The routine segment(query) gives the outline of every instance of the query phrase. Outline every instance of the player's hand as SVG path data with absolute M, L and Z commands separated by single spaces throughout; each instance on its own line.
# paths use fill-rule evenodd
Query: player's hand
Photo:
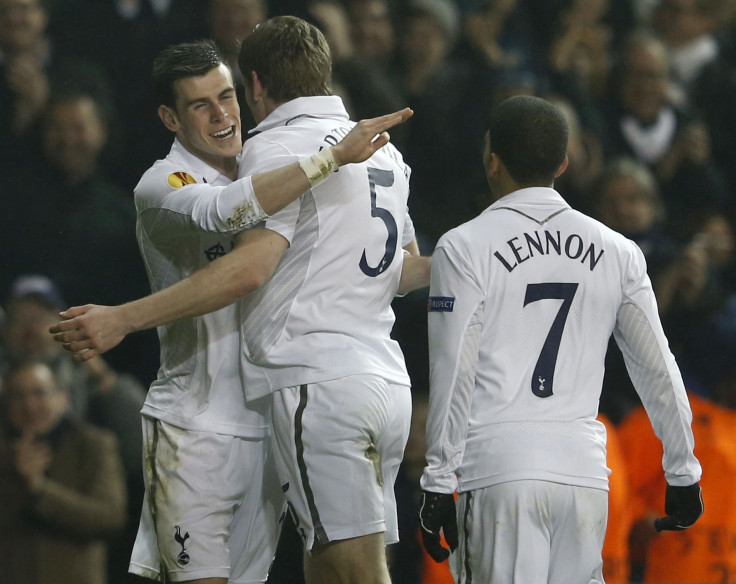
M 409 119 L 415 113 L 409 108 L 405 108 L 396 112 L 375 118 L 362 120 L 336 145 L 332 147 L 332 153 L 338 165 L 361 162 L 366 160 L 391 140 L 387 130 Z
M 453 494 L 443 494 L 424 491 L 422 497 L 422 502 L 419 514 L 422 540 L 425 548 L 434 561 L 439 563 L 447 559 L 452 551 L 456 550 L 458 543 L 458 533 L 455 504 L 455 500 Z M 442 546 L 440 536 L 441 529 L 449 546 L 450 550 Z
M 124 315 L 123 306 L 84 305 L 79 307 L 73 307 L 60 313 L 63 320 L 49 328 L 49 332 L 54 335 L 54 340 L 63 344 L 64 349 L 72 353 L 73 360 L 79 362 L 87 361 L 117 346 L 130 331 L 126 325 Z
M 656 519 L 653 524 L 658 532 L 666 530 L 678 531 L 686 529 L 693 525 L 703 513 L 704 509 L 701 490 L 699 482 L 689 486 L 681 487 L 668 485 L 666 489 L 665 502 L 665 509 L 666 517 Z

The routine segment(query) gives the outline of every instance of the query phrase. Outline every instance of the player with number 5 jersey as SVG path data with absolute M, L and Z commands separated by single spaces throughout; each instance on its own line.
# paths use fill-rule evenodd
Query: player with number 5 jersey
M 415 232 L 407 210 L 410 170 L 392 144 L 387 144 L 366 162 L 340 168 L 330 180 L 322 182 L 296 202 L 268 218 L 264 227 L 282 235 L 290 244 L 272 278 L 255 293 L 242 300 L 241 314 L 248 396 L 251 400 L 285 387 L 351 375 L 371 373 L 403 386 L 410 383 L 398 343 L 389 337 L 395 319 L 390 304 L 397 291 L 402 268 L 404 246 L 411 244 Z M 276 109 L 253 130 L 254 136 L 246 141 L 240 171 L 249 174 L 270 170 L 309 156 L 339 141 L 353 126 L 339 96 L 312 96 L 294 99 Z
M 364 163 L 342 168 L 266 221 L 264 229 L 251 231 L 249 237 L 267 241 L 283 251 L 272 277 L 253 294 L 240 301 L 245 388 L 248 401 L 271 393 L 276 465 L 287 502 L 306 549 L 305 570 L 307 584 L 355 583 L 389 583 L 385 546 L 399 539 L 393 486 L 408 435 L 411 415 L 410 382 L 400 348 L 390 335 L 394 320 L 391 303 L 396 294 L 429 284 L 429 258 L 409 257 L 418 251 L 407 207 L 410 171 L 399 152 L 389 143 Z M 258 124 L 244 146 L 240 171 L 247 173 L 260 172 L 299 160 L 312 160 L 305 168 L 308 176 L 319 177 L 332 169 L 321 153 L 348 133 L 353 125 L 340 98 L 329 91 L 331 62 L 326 39 L 316 27 L 296 17 L 276 17 L 261 24 L 242 43 L 238 62 L 246 78 L 246 99 Z M 420 266 L 413 279 L 410 275 L 413 264 Z
M 483 161 L 495 202 L 476 218 L 444 234 L 434 251 L 429 303 L 429 338 L 431 377 L 427 464 L 420 484 L 425 492 L 421 515 L 425 545 L 439 562 L 447 555 L 436 539 L 441 527 L 456 550 L 450 562 L 457 583 L 476 581 L 492 584 L 565 582 L 581 584 L 603 583 L 601 554 L 607 515 L 606 428 L 597 419 L 607 345 L 612 332 L 625 357 L 630 375 L 664 448 L 663 464 L 671 516 L 658 525 L 662 529 L 688 527 L 700 516 L 700 465 L 693 453 L 692 415 L 681 376 L 662 328 L 642 252 L 633 242 L 569 206 L 552 185 L 566 167 L 567 127 L 562 114 L 547 101 L 527 96 L 505 100 L 491 116 Z M 452 496 L 458 490 L 457 516 Z

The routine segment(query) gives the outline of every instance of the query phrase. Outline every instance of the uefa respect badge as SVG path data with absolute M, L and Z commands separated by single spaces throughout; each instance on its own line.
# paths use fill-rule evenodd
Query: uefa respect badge
M 428 312 L 452 312 L 454 307 L 455 297 L 439 297 L 428 297 Z

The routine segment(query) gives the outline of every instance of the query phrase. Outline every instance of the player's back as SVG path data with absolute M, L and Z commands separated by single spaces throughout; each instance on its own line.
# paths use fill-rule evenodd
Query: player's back
M 389 338 L 394 319 L 390 304 L 398 288 L 403 258 L 402 247 L 413 239 L 413 228 L 407 214 L 409 170 L 396 149 L 389 144 L 365 163 L 345 166 L 306 194 L 296 203 L 270 218 L 265 226 L 283 235 L 291 243 L 271 280 L 243 302 L 243 337 L 253 363 L 266 367 L 248 374 L 247 390 L 260 393 L 295 384 L 313 382 L 359 373 L 373 373 L 401 383 L 409 383 L 398 344 Z M 353 125 L 348 119 L 303 116 L 290 121 L 288 125 L 271 128 L 248 140 L 243 156 L 243 165 L 247 172 L 260 172 L 310 155 L 340 140 Z M 302 98 L 302 105 L 336 98 Z
M 604 356 L 620 307 L 627 294 L 629 267 L 636 260 L 636 249 L 631 242 L 594 220 L 568 207 L 563 199 L 552 189 L 524 189 L 502 199 L 475 219 L 443 236 L 438 245 L 459 257 L 476 277 L 482 300 L 478 364 L 464 465 L 484 460 L 474 472 L 476 480 L 493 473 L 496 482 L 513 475 L 519 478 L 549 478 L 555 475 L 574 475 L 587 486 L 605 486 L 605 431 L 596 418 L 604 368 Z

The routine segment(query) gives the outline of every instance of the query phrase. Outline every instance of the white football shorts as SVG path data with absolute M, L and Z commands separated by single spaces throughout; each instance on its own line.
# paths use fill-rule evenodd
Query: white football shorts
M 170 581 L 177 582 L 203 578 L 228 578 L 232 584 L 265 583 L 275 554 L 284 502 L 272 455 L 269 451 L 270 438 L 263 440 L 248 439 L 208 432 L 189 431 L 143 416 L 145 496 L 139 528 L 129 568 L 129 572 L 151 579 L 161 581 L 165 572 Z
M 315 543 L 322 544 L 385 531 L 386 544 L 398 542 L 398 528 L 394 484 L 408 436 L 411 416 L 411 392 L 408 386 L 392 384 L 377 376 L 356 375 L 329 381 L 283 389 L 273 393 L 273 420 L 277 469 L 297 530 L 309 551 Z
M 452 574 L 458 584 L 477 582 L 492 584 L 603 584 L 601 552 L 606 528 L 608 508 L 608 492 L 604 490 L 536 480 L 521 480 L 507 482 L 462 493 L 458 498 L 457 507 L 459 546 L 449 559 Z

